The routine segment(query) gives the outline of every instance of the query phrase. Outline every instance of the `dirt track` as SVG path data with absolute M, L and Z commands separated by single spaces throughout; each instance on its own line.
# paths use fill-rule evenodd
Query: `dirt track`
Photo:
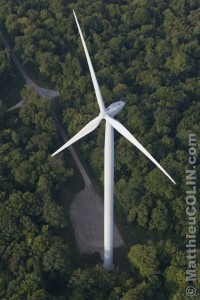
M 72 223 L 74 229 L 77 246 L 80 252 L 85 252 L 89 253 L 98 251 L 101 255 L 103 252 L 103 240 L 104 236 L 103 231 L 103 202 L 102 200 L 95 190 L 87 173 L 72 146 L 70 146 L 69 149 L 80 171 L 83 178 L 85 184 L 85 188 L 80 193 L 76 194 L 72 202 L 70 209 L 70 215 Z M 44 89 L 33 82 L 26 73 L 18 59 L 12 50 L 6 39 L 4 37 L 0 31 L 0 37 L 1 37 L 6 48 L 9 48 L 11 52 L 13 60 L 20 71 L 25 81 L 27 86 L 32 89 L 40 96 L 44 97 L 48 99 L 52 99 L 59 96 L 59 92 L 55 90 Z M 124 243 L 115 224 L 114 225 L 114 247 L 119 247 L 124 245 Z M 52 116 L 59 132 L 65 142 L 67 141 L 67 137 L 65 132 L 61 126 L 54 112 L 52 110 Z M 9 111 L 21 107 L 23 104 L 23 99 L 14 106 L 7 110 Z
M 44 97 L 50 100 L 54 98 L 59 96 L 59 92 L 60 91 L 47 89 L 39 86 L 35 83 L 32 81 L 23 68 L 23 67 L 15 54 L 12 50 L 8 42 L 5 38 L 1 32 L 0 33 L 0 38 L 1 38 L 3 42 L 5 47 L 10 50 L 11 55 L 14 62 L 18 68 L 22 75 L 26 83 L 26 86 L 35 91 L 39 96 Z M 24 102 L 23 100 L 22 100 L 8 110 L 9 111 L 13 110 L 22 106 Z

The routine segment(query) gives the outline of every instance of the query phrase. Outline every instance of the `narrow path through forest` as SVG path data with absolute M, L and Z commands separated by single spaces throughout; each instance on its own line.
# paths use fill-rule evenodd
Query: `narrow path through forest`
M 103 247 L 103 201 L 95 190 L 87 173 L 74 150 L 73 146 L 71 146 L 67 149 L 69 149 L 82 176 L 84 181 L 85 187 L 82 191 L 75 195 L 75 196 L 70 207 L 70 215 L 72 224 L 74 229 L 77 246 L 80 252 L 100 252 L 102 255 Z M 26 73 L 18 59 L 15 54 L 12 50 L 8 42 L 0 31 L 0 37 L 3 42 L 5 47 L 11 51 L 12 58 L 22 75 L 25 81 L 27 86 L 36 92 L 39 96 L 44 97 L 48 99 L 52 99 L 59 96 L 59 91 L 46 89 L 39 86 L 32 81 Z M 68 139 L 67 136 L 60 123 L 54 111 L 51 111 L 51 115 L 54 121 L 58 131 L 65 143 Z M 124 245 L 124 243 L 115 224 L 114 225 L 114 247 L 119 247 Z M 22 100 L 8 110 L 9 111 L 21 107 L 23 104 L 23 100 Z

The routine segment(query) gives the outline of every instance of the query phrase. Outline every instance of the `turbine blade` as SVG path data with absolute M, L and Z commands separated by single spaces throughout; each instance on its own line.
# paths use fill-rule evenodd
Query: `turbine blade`
M 86 57 L 90 72 L 93 84 L 95 91 L 96 96 L 101 113 L 105 111 L 105 108 L 103 100 L 100 89 L 93 67 L 85 42 L 82 34 L 81 29 L 74 10 L 73 11 L 73 12 L 76 22 L 81 39 L 82 43 L 85 53 Z
M 101 122 L 102 118 L 99 116 L 97 117 L 91 121 L 83 128 L 72 138 L 68 141 L 61 147 L 55 152 L 50 156 L 53 156 L 57 154 L 75 142 L 91 132 L 95 129 L 96 129 L 100 122 Z
M 121 134 L 133 144 L 142 152 L 160 169 L 174 184 L 176 184 L 174 180 L 171 177 L 163 168 L 151 155 L 137 140 L 123 125 L 116 120 L 112 118 L 109 116 L 105 116 L 106 120 L 108 120 L 113 127 Z

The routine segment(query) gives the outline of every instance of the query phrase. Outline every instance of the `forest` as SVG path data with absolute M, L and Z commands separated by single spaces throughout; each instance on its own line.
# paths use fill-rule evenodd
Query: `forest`
M 24 86 L 23 79 L 14 65 L 11 54 L 0 39 L 0 205 L 0 299 L 5 300 L 68 300 L 143 300 L 178 300 L 189 299 L 185 291 L 187 287 L 186 276 L 187 263 L 186 238 L 188 227 L 185 198 L 186 190 L 186 169 L 190 168 L 188 160 L 188 134 L 196 134 L 196 151 L 199 152 L 200 116 L 200 8 L 199 0 L 174 0 L 170 1 L 152 0 L 124 0 L 120 1 L 82 0 L 73 1 L 61 0 L 0 0 L 0 30 L 9 41 L 27 72 L 42 85 L 59 90 L 60 96 L 52 102 L 40 97 Z M 97 115 L 99 111 L 85 56 L 72 11 L 76 11 L 84 35 L 106 106 L 124 97 L 125 107 L 116 117 L 126 127 L 169 173 L 176 182 L 176 187 L 140 152 L 119 134 L 115 133 L 115 211 L 117 222 L 126 245 L 125 249 L 118 253 L 116 265 L 120 266 L 118 272 L 107 272 L 103 267 L 98 255 L 78 254 L 68 211 L 70 203 L 79 187 L 74 182 L 79 176 L 68 151 L 57 159 L 49 155 L 62 144 L 51 116 L 52 108 L 56 111 L 65 130 L 70 137 L 79 131 L 86 123 Z M 103 190 L 104 121 L 98 129 L 78 142 L 75 147 L 99 189 Z M 200 294 L 200 243 L 197 239 L 197 262 L 195 287 Z M 8 112 L 8 108 L 25 98 L 25 104 L 19 109 Z M 197 178 L 200 178 L 200 164 L 197 156 L 196 167 Z M 200 226 L 200 216 L 196 214 L 196 228 Z M 62 195 L 63 185 L 67 191 L 64 201 Z M 200 206 L 195 204 L 198 213 Z M 197 192 L 199 187 L 197 179 Z

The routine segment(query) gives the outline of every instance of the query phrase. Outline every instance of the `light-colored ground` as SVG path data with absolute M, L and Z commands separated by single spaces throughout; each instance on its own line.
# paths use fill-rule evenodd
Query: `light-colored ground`
M 70 208 L 70 215 L 72 224 L 74 229 L 77 246 L 80 252 L 88 252 L 86 253 L 98 252 L 103 253 L 103 240 L 104 236 L 103 223 L 104 218 L 103 213 L 103 201 L 95 190 L 87 173 L 77 155 L 72 146 L 70 146 L 69 149 L 79 169 L 85 183 L 85 187 L 82 191 L 75 195 Z M 2 39 L 5 46 L 10 49 L 12 56 L 13 60 L 23 76 L 27 86 L 33 90 L 40 96 L 44 97 L 48 99 L 52 99 L 59 96 L 59 92 L 55 90 L 51 90 L 43 88 L 34 83 L 29 77 L 24 70 L 21 64 L 9 45 L 7 41 L 4 37 L 0 31 L 0 36 Z M 124 245 L 124 243 L 115 224 L 114 225 L 114 247 L 120 247 Z M 54 112 L 52 112 L 52 116 L 56 124 L 58 130 L 62 137 L 65 142 L 67 141 L 67 137 L 58 120 Z M 24 102 L 22 100 L 8 110 L 9 111 L 18 108 L 22 106 Z
M 90 253 L 99 251 L 101 255 L 103 251 L 103 241 L 104 237 L 103 222 L 104 218 L 103 213 L 103 205 L 102 201 L 97 193 L 90 187 L 84 187 L 86 188 L 76 195 L 71 205 L 70 210 L 70 214 L 74 229 L 77 245 L 80 252 L 86 252 Z M 114 225 L 114 247 L 119 247 L 125 244 L 124 243 L 115 224 Z

